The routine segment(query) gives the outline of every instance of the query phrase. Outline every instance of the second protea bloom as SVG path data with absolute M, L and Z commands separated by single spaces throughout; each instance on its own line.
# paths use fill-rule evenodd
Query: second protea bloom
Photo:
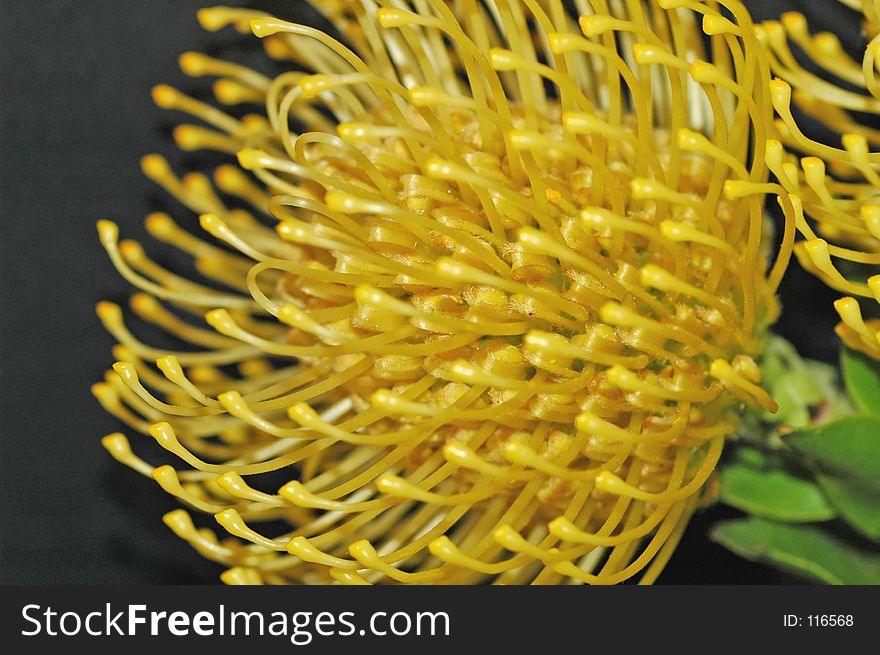
M 178 177 L 158 154 L 144 158 L 144 172 L 197 213 L 209 239 L 186 232 L 164 213 L 147 218 L 152 235 L 193 255 L 205 281 L 187 281 L 154 263 L 137 243 L 118 240 L 114 223 L 99 223 L 100 238 L 120 272 L 143 292 L 133 296 L 133 311 L 194 346 L 174 353 L 150 348 L 126 330 L 120 307 L 102 302 L 98 315 L 119 342 L 114 372 L 94 389 L 102 404 L 136 431 L 152 435 L 180 463 L 155 467 L 139 458 L 119 432 L 104 439 L 109 452 L 200 512 L 210 513 L 235 539 L 219 539 L 180 509 L 165 516 L 166 524 L 203 554 L 225 565 L 227 583 L 498 583 L 621 582 L 641 572 L 641 582 L 656 580 L 705 491 L 715 465 L 745 406 L 773 408 L 753 359 L 777 310 L 774 292 L 786 263 L 783 257 L 768 271 L 762 250 L 763 195 L 768 189 L 764 153 L 770 76 L 745 11 L 737 1 L 708 5 L 670 0 L 632 3 L 576 2 L 578 17 L 557 0 L 421 2 L 315 1 L 346 45 L 318 30 L 247 10 L 210 8 L 198 15 L 209 31 L 231 25 L 264 39 L 268 54 L 291 68 L 273 80 L 235 64 L 188 52 L 180 60 L 185 73 L 215 76 L 218 100 L 266 111 L 237 118 L 164 85 L 154 89 L 156 103 L 199 120 L 174 133 L 183 149 L 209 148 L 236 154 L 238 165 Z
M 783 15 L 780 20 L 761 23 L 757 33 L 765 47 L 771 68 L 778 77 L 771 84 L 771 99 L 780 118 L 777 124 L 778 138 L 768 142 L 767 162 L 778 181 L 792 234 L 795 228 L 803 237 L 795 250 L 802 264 L 833 288 L 849 295 L 835 302 L 835 308 L 842 320 L 836 331 L 846 345 L 880 360 L 880 320 L 863 317 L 861 301 L 876 315 L 880 298 L 880 185 L 880 132 L 864 118 L 880 115 L 880 3 L 876 0 L 847 0 L 843 3 L 863 14 L 851 13 L 851 21 L 861 23 L 867 42 L 860 62 L 851 57 L 833 32 L 813 32 L 805 16 L 794 11 Z M 813 137 L 803 126 L 802 116 L 812 117 L 839 139 L 830 145 Z M 791 51 L 791 42 L 811 63 L 808 67 Z

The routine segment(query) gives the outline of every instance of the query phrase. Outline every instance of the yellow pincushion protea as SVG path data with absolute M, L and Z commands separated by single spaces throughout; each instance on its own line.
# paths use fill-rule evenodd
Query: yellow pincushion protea
M 803 236 L 795 251 L 802 265 L 835 289 L 850 295 L 835 302 L 835 307 L 842 320 L 836 331 L 846 345 L 880 360 L 880 320 L 864 320 L 859 302 L 854 296 L 880 302 L 880 275 L 873 273 L 880 263 L 880 132 L 861 121 L 857 115 L 880 115 L 880 3 L 876 0 L 842 0 L 844 4 L 863 12 L 865 33 L 870 39 L 860 63 L 848 56 L 837 36 L 829 32 L 811 33 L 805 16 L 795 12 L 784 14 L 779 21 L 768 21 L 759 26 L 757 34 L 766 47 L 773 72 L 779 77 L 771 85 L 772 102 L 781 119 L 776 123 L 781 139 L 768 141 L 767 162 L 779 182 L 781 194 L 788 199 L 788 220 Z M 805 135 L 792 111 L 791 103 L 804 114 L 819 120 L 825 127 L 841 134 L 841 147 L 827 145 Z M 793 53 L 790 42 L 811 59 L 821 75 L 808 71 Z M 845 266 L 859 266 L 866 275 L 848 274 Z M 845 262 L 843 272 L 837 262 Z
M 787 261 L 784 253 L 768 273 L 761 251 L 767 168 L 761 155 L 771 114 L 767 60 L 760 57 L 748 15 L 738 1 L 577 2 L 579 21 L 558 1 L 316 1 L 348 46 L 315 29 L 247 10 L 210 7 L 198 15 L 209 31 L 232 25 L 263 38 L 269 55 L 292 66 L 273 80 L 234 64 L 187 52 L 180 60 L 186 74 L 219 76 L 214 90 L 221 103 L 259 103 L 266 115 L 231 116 L 165 85 L 154 89 L 155 102 L 200 120 L 174 132 L 180 147 L 237 153 L 238 165 L 179 178 L 158 154 L 143 159 L 144 172 L 199 215 L 208 240 L 189 234 L 163 213 L 147 217 L 154 237 L 191 254 L 207 283 L 188 281 L 160 267 L 107 220 L 99 223 L 100 238 L 121 275 L 143 291 L 132 298 L 133 312 L 197 348 L 170 353 L 144 345 L 126 329 L 120 307 L 101 302 L 97 314 L 118 342 L 114 371 L 94 391 L 105 408 L 179 458 L 184 469 L 143 462 L 119 432 L 103 440 L 110 453 L 200 512 L 208 512 L 235 538 L 221 540 L 180 509 L 165 516 L 167 525 L 202 554 L 228 567 L 222 578 L 229 583 L 617 583 L 640 573 L 644 584 L 657 579 L 697 505 L 744 404 L 774 409 L 752 358 L 777 310 L 774 293 Z M 260 490 L 270 472 L 284 472 L 289 483 Z M 251 207 L 229 209 L 213 187 Z M 262 521 L 289 525 L 283 534 L 266 534 Z

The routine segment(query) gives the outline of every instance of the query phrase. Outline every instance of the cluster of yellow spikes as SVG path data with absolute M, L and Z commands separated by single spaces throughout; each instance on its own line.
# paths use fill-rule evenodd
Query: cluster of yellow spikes
M 850 295 L 834 303 L 841 320 L 836 331 L 845 344 L 880 360 L 880 320 L 864 320 L 858 297 L 880 303 L 880 276 L 872 273 L 880 263 L 880 151 L 880 131 L 866 124 L 865 116 L 880 115 L 880 3 L 876 0 L 842 0 L 845 5 L 863 12 L 863 30 L 869 41 L 859 62 L 848 55 L 837 36 L 829 32 L 811 33 L 804 15 L 793 12 L 783 15 L 780 21 L 768 21 L 758 26 L 756 34 L 768 52 L 774 75 L 772 101 L 779 118 L 775 127 L 780 137 L 767 152 L 767 161 L 780 185 L 780 193 L 788 196 L 795 207 L 795 225 L 802 238 L 795 251 L 802 265 L 837 290 Z M 840 135 L 840 146 L 823 144 L 804 133 L 792 113 L 792 103 L 798 111 L 819 121 L 824 127 Z M 803 66 L 804 59 L 813 63 L 808 69 Z M 789 44 L 795 44 L 796 55 Z
M 290 68 L 273 79 L 236 64 L 189 52 L 179 60 L 186 75 L 215 77 L 214 94 L 230 113 L 164 85 L 154 88 L 155 103 L 198 120 L 173 132 L 181 149 L 230 152 L 238 163 L 179 177 L 159 154 L 143 158 L 144 173 L 199 215 L 206 239 L 184 229 L 165 213 L 146 218 L 150 235 L 191 255 L 203 281 L 190 281 L 160 266 L 108 221 L 99 221 L 99 237 L 118 271 L 140 291 L 131 298 L 132 312 L 189 345 L 175 353 L 147 346 L 128 330 L 120 306 L 100 302 L 97 315 L 118 342 L 113 369 L 93 390 L 101 404 L 135 431 L 150 436 L 178 459 L 157 467 L 139 458 L 121 432 L 103 439 L 111 454 L 199 512 L 213 514 L 228 537 L 196 524 L 184 509 L 165 515 L 167 525 L 202 554 L 224 565 L 226 583 L 619 583 L 640 573 L 643 584 L 657 579 L 698 503 L 711 492 L 710 475 L 745 406 L 774 409 L 753 359 L 778 311 L 775 293 L 807 214 L 835 234 L 877 244 L 842 217 L 859 199 L 840 201 L 809 163 L 796 172 L 783 142 L 800 140 L 787 119 L 783 84 L 776 26 L 754 26 L 740 0 L 575 1 L 575 14 L 559 0 L 313 0 L 345 44 L 320 31 L 249 10 L 215 7 L 199 11 L 199 22 L 211 32 L 229 26 L 261 38 L 269 56 Z M 776 193 L 787 221 L 778 255 L 767 264 L 764 200 Z M 826 257 L 855 253 L 811 237 L 798 248 L 827 275 Z M 838 158 L 867 177 L 876 157 L 854 146 Z

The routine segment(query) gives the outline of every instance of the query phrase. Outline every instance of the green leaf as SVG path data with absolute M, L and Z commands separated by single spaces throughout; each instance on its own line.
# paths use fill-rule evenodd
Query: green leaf
M 775 421 L 792 426 L 804 426 L 809 424 L 810 418 L 810 407 L 814 404 L 816 395 L 812 379 L 802 373 L 793 372 L 777 377 L 768 388 L 778 406 L 775 415 L 767 414 L 767 420 Z
M 848 394 L 859 410 L 865 413 L 880 416 L 880 364 L 863 354 L 844 347 L 841 351 L 841 365 L 845 384 Z
M 880 416 L 851 416 L 818 426 L 797 430 L 783 437 L 783 443 L 802 456 L 822 473 L 846 480 L 848 484 L 858 485 L 868 490 L 875 490 L 880 494 Z
M 880 493 L 865 488 L 861 486 L 848 483 L 843 479 L 819 474 L 818 479 L 821 487 L 831 504 L 836 507 L 844 520 L 856 530 L 871 540 L 880 541 Z
M 767 469 L 779 465 L 782 459 L 773 453 L 746 446 L 738 445 L 733 452 L 735 458 L 734 461 L 737 465 L 746 466 L 753 469 Z
M 762 418 L 769 423 L 782 424 L 789 427 L 806 427 L 819 415 L 823 423 L 853 413 L 851 403 L 845 393 L 838 374 L 837 367 L 824 363 L 800 357 L 793 345 L 781 338 L 773 336 L 766 339 L 760 363 L 764 385 L 778 403 L 778 410 L 773 414 L 764 411 Z
M 782 521 L 799 522 L 824 521 L 834 518 L 836 512 L 829 503 L 819 486 L 807 479 L 795 475 L 782 468 L 769 468 L 762 470 L 745 464 L 733 463 L 722 468 L 720 474 L 720 499 L 727 504 L 754 515 Z
M 752 561 L 764 562 L 817 581 L 832 584 L 880 584 L 880 555 L 862 551 L 832 536 L 817 526 L 780 523 L 754 517 L 745 519 L 723 522 L 714 528 L 711 535 L 714 540 L 741 556 Z

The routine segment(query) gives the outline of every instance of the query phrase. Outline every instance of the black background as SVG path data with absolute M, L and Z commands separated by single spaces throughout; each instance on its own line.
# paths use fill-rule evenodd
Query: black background
M 196 218 L 167 199 L 139 170 L 139 156 L 160 151 L 181 171 L 184 165 L 210 163 L 210 157 L 178 155 L 169 135 L 175 118 L 153 106 L 148 95 L 153 84 L 166 81 L 199 94 L 208 84 L 185 78 L 176 67 L 177 54 L 191 48 L 256 64 L 263 58 L 254 40 L 228 30 L 213 35 L 202 32 L 195 19 L 196 8 L 210 4 L 184 0 L 117 1 L 0 0 L 0 243 L 2 247 L 0 303 L 0 583 L 182 583 L 215 581 L 221 569 L 199 556 L 161 524 L 160 516 L 177 505 L 152 482 L 113 462 L 100 445 L 100 437 L 121 427 L 116 420 L 104 413 L 88 391 L 112 362 L 112 339 L 104 333 L 92 309 L 102 297 L 124 304 L 131 290 L 115 273 L 98 243 L 94 221 L 107 217 L 119 223 L 123 236 L 141 239 L 160 262 L 168 262 L 167 249 L 150 242 L 141 226 L 144 215 L 157 209 L 169 210 L 184 227 L 196 228 Z M 730 512 L 717 507 L 696 517 L 660 583 L 765 583 L 779 580 L 771 570 L 748 564 L 708 541 L 704 534 L 711 523 Z M 794 266 L 781 290 L 787 304 L 779 329 L 807 356 L 834 361 L 837 349 L 831 303 L 836 297 Z M 783 9 L 799 9 L 824 28 L 855 36 L 858 24 L 834 2 L 797 3 L 777 0 L 748 2 L 759 19 L 778 15 Z M 300 0 L 246 3 L 293 20 L 314 21 L 314 13 Z

